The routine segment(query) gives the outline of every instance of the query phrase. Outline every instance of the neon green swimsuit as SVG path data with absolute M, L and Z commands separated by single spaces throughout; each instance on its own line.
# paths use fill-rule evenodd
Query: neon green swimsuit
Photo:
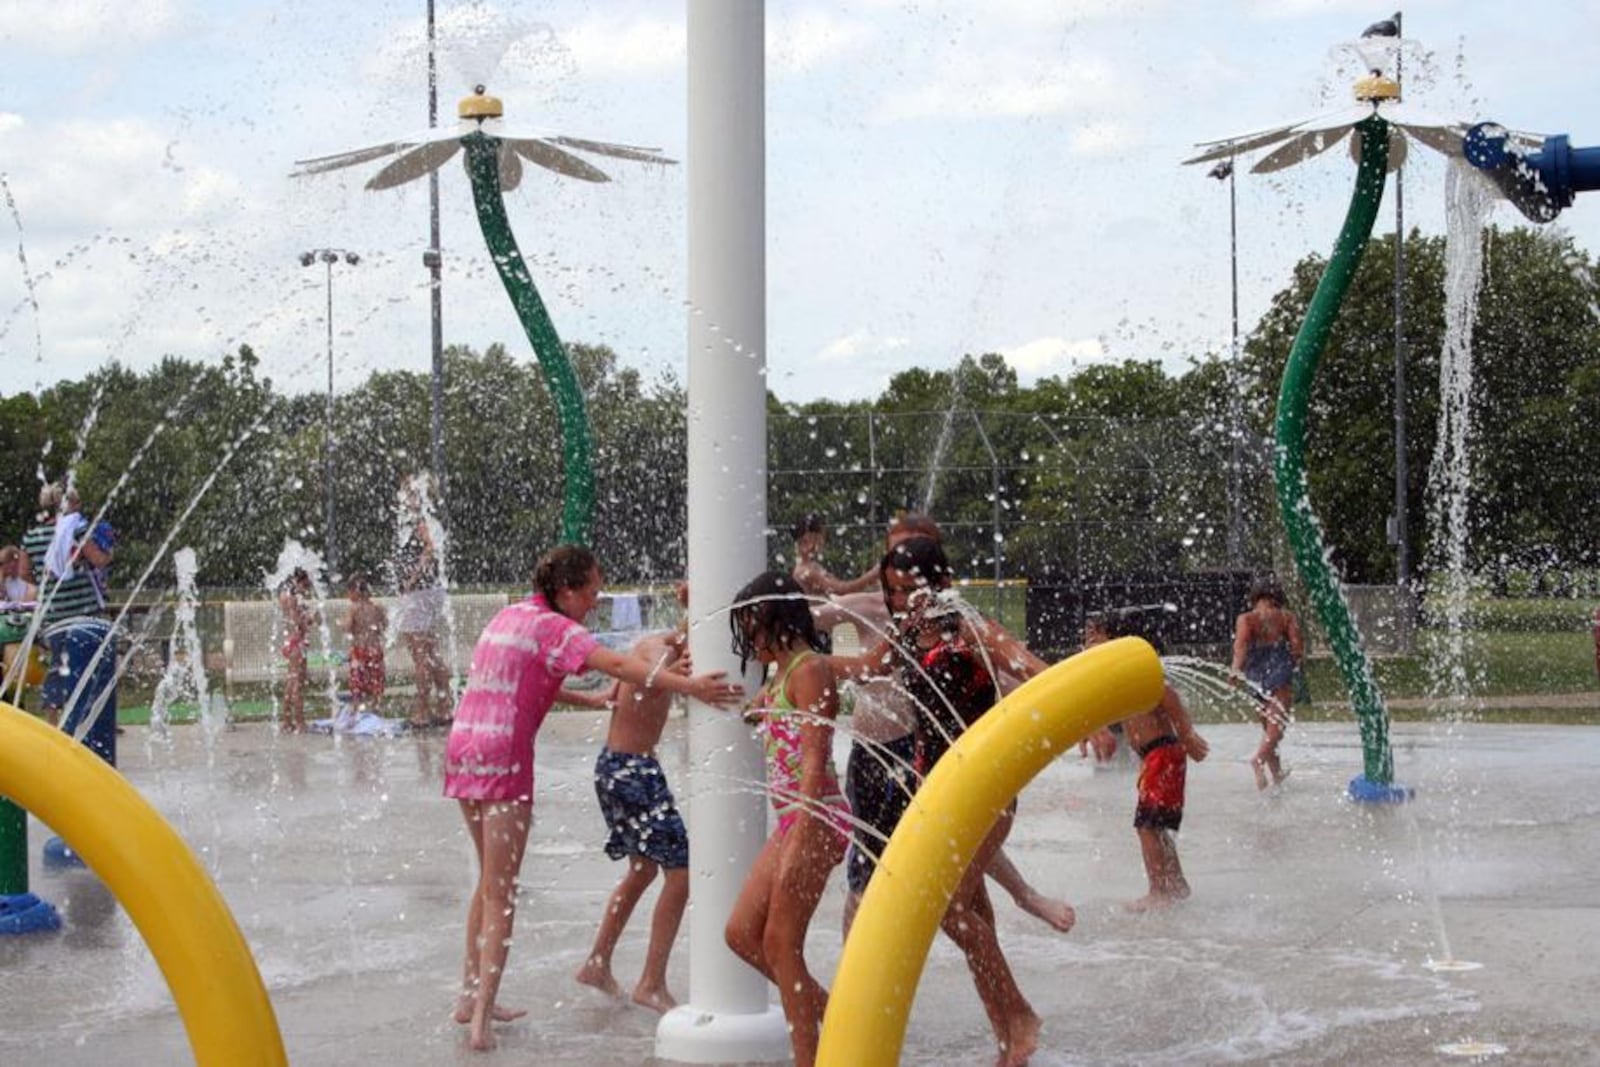
M 778 833 L 783 834 L 801 817 L 809 813 L 823 814 L 823 808 L 830 822 L 846 836 L 850 834 L 849 805 L 839 787 L 832 751 L 832 724 L 827 725 L 824 735 L 828 750 L 824 788 L 821 796 L 813 799 L 801 792 L 803 749 L 801 737 L 801 717 L 787 695 L 787 682 L 795 667 L 817 653 L 806 651 L 794 657 L 785 670 L 763 688 L 754 707 L 766 709 L 759 726 L 766 756 L 768 787 L 778 819 Z

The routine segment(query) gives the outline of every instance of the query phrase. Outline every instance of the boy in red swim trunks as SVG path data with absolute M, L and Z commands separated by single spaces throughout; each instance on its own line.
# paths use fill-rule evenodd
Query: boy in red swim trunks
M 1143 760 L 1137 784 L 1138 797 L 1134 820 L 1149 884 L 1147 895 L 1126 905 L 1129 911 L 1143 911 L 1166 907 L 1191 895 L 1180 864 L 1174 837 L 1182 822 L 1187 760 L 1203 761 L 1210 750 L 1207 742 L 1194 731 L 1192 721 L 1178 693 L 1168 684 L 1159 703 L 1147 712 L 1124 721 L 1124 739 Z M 1106 628 L 1110 637 L 1136 636 L 1145 639 L 1161 654 L 1163 649 L 1147 611 L 1109 615 Z
M 349 608 L 342 625 L 349 637 L 349 685 L 352 705 L 355 711 L 376 711 L 385 689 L 386 679 L 384 656 L 388 619 L 386 609 L 372 600 L 368 579 L 360 573 L 351 576 L 347 584 Z

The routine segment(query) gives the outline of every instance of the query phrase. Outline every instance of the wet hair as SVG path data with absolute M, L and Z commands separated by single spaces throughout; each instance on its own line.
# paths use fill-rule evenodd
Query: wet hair
M 533 573 L 533 586 L 553 608 L 558 594 L 562 590 L 584 587 L 598 566 L 598 560 L 588 548 L 579 545 L 563 544 L 549 551 L 538 562 Z
M 1259 600 L 1267 599 L 1280 609 L 1285 606 L 1285 595 L 1281 584 L 1275 574 L 1267 573 L 1256 576 L 1250 584 L 1247 596 L 1247 603 L 1252 606 Z
M 797 642 L 818 652 L 828 652 L 827 642 L 816 629 L 808 597 L 789 574 L 768 571 L 752 580 L 734 596 L 735 607 L 730 614 L 732 651 L 739 656 L 742 672 L 762 647 L 791 647 Z
M 807 534 L 825 532 L 826 527 L 820 516 L 809 512 L 796 522 L 791 529 L 792 540 L 798 541 Z
M 931 589 L 939 590 L 949 586 L 953 577 L 953 572 L 941 544 L 931 537 L 916 537 L 900 542 L 886 552 L 880 561 L 879 574 L 886 601 L 888 597 L 887 570 L 894 569 L 924 578 Z
M 922 513 L 908 512 L 893 520 L 885 534 L 888 539 L 900 538 L 908 540 L 915 537 L 924 537 L 942 543 L 942 531 L 936 522 L 929 516 Z
M 370 595 L 370 581 L 364 573 L 357 572 L 350 575 L 346 583 L 347 590 L 351 593 L 365 595 Z

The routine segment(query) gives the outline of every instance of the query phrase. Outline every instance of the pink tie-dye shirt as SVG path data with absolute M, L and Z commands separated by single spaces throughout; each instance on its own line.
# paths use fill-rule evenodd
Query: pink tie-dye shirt
M 446 752 L 444 793 L 450 798 L 482 800 L 533 800 L 534 739 L 566 675 L 580 672 L 598 642 L 581 624 L 553 610 L 540 594 L 529 599 L 506 607 L 491 620 L 475 646 L 467 687 L 457 709 Z

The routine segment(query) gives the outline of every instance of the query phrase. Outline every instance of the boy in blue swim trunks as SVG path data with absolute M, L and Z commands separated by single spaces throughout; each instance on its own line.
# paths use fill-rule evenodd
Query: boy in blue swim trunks
M 632 994 L 633 1002 L 663 1013 L 677 1005 L 665 981 L 668 959 L 682 919 L 689 894 L 687 830 L 655 753 L 670 709 L 671 693 L 665 689 L 621 683 L 616 689 L 607 739 L 595 765 L 595 791 L 610 834 L 604 848 L 612 859 L 627 859 L 627 869 L 607 902 L 591 952 L 575 976 L 577 981 L 615 997 L 623 994 L 611 968 L 612 954 L 636 904 L 660 871 L 664 882 L 653 914 L 644 967 Z M 680 671 L 687 666 L 685 630 L 647 635 L 633 646 L 633 654 L 656 665 L 655 671 Z M 686 600 L 686 590 L 679 586 L 679 602 Z

